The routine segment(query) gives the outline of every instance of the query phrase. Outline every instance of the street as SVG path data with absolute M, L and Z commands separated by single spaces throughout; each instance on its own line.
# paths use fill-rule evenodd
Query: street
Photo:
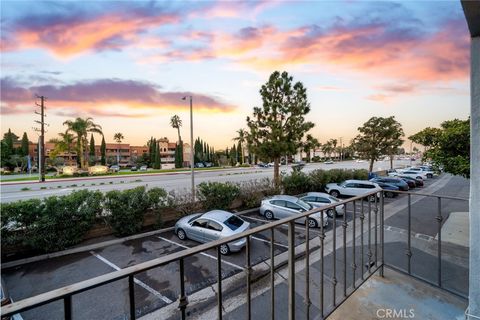
M 2 276 L 12 297 L 16 301 L 67 285 L 198 245 L 191 240 L 181 241 L 169 230 L 157 234 L 91 250 L 21 265 L 2 270 Z M 412 195 L 412 269 L 430 280 L 435 281 L 436 273 L 436 206 L 427 198 Z M 178 262 L 135 275 L 136 316 L 141 316 L 168 306 L 176 306 L 180 291 Z M 73 296 L 74 319 L 125 319 L 128 314 L 128 284 L 125 279 Z M 406 236 L 405 231 L 406 195 L 391 199 L 385 199 L 385 261 L 404 269 L 406 264 L 405 247 Z M 201 292 L 216 282 L 216 252 L 212 250 L 185 259 L 186 284 L 187 295 Z M 366 237 L 363 248 L 363 255 L 358 237 L 355 245 L 347 243 L 346 265 L 350 269 L 353 247 L 356 254 L 356 263 L 359 267 L 356 273 L 348 271 L 346 280 L 339 275 L 344 262 L 343 249 L 336 249 L 337 296 L 341 294 L 344 281 L 349 285 L 361 276 L 360 267 L 367 259 L 366 254 L 370 248 Z M 465 293 L 467 280 L 466 266 L 459 265 L 454 252 L 464 250 L 445 243 L 444 247 L 445 255 L 444 286 Z M 414 191 L 468 198 L 468 180 L 447 175 L 427 180 L 425 187 Z M 251 265 L 258 265 L 270 258 L 270 232 L 260 232 L 251 237 Z M 244 273 L 246 264 L 245 249 L 240 252 L 222 257 L 222 280 Z M 24 319 L 62 319 L 62 302 L 57 302 L 23 313 Z M 268 283 L 262 286 L 261 280 L 257 285 L 259 293 L 252 303 L 254 318 L 263 317 L 268 313 Z M 333 252 L 326 252 L 324 264 L 325 289 L 325 302 L 330 305 L 333 301 L 331 280 L 334 276 L 333 261 Z M 275 255 L 279 255 L 287 251 L 287 227 L 274 229 Z M 443 222 L 447 221 L 449 214 L 454 211 L 468 211 L 468 202 L 445 200 L 442 207 Z M 241 216 L 254 227 L 268 222 L 256 211 Z M 243 306 L 236 307 L 232 304 L 225 310 L 228 319 L 244 319 Z M 245 286 L 243 282 L 237 284 L 236 289 L 225 295 L 224 299 L 235 297 L 244 299 Z M 305 226 L 298 224 L 295 229 L 295 246 L 305 242 Z M 318 310 L 318 292 L 312 289 L 311 315 Z M 312 261 L 311 273 L 318 281 L 319 262 Z M 327 240 L 332 237 L 333 219 L 329 219 L 329 225 L 325 228 Z M 276 295 L 286 294 L 286 286 L 280 281 L 276 289 Z M 367 213 L 368 203 L 355 202 L 357 215 L 363 208 Z M 348 203 L 346 221 L 351 221 L 353 216 L 353 205 Z M 300 292 L 305 270 L 298 269 L 297 275 Z M 310 229 L 310 239 L 318 239 L 319 229 Z M 281 311 L 286 306 L 279 306 L 278 319 L 286 318 L 287 313 Z M 211 301 L 205 305 L 206 312 L 216 304 Z M 375 250 L 374 236 L 372 231 L 370 247 Z M 337 216 L 336 225 L 339 229 L 343 219 Z M 305 313 L 300 303 L 297 312 Z M 366 219 L 364 223 L 375 223 Z M 186 308 L 190 312 L 199 312 Z M 161 316 L 169 317 L 167 313 Z
M 93 177 L 49 180 L 43 183 L 35 182 L 3 182 L 1 185 L 1 202 L 8 202 L 33 198 L 42 198 L 54 195 L 65 195 L 80 189 L 98 190 L 105 192 L 112 190 L 124 190 L 140 186 L 155 187 L 161 187 L 168 191 L 183 191 L 189 189 L 191 184 L 191 176 L 189 172 L 179 172 L 177 173 L 147 174 L 116 176 Z M 195 171 L 195 184 L 197 185 L 202 182 L 214 181 L 223 182 L 240 182 L 265 178 L 273 179 L 273 168 L 266 168 L 253 167 L 249 168 L 229 168 L 221 170 L 209 171 Z M 307 164 L 303 170 L 305 172 L 309 172 L 316 169 L 325 169 L 325 170 L 337 168 L 348 169 L 368 169 L 368 162 L 343 161 L 332 164 L 314 163 Z M 379 161 L 374 164 L 374 171 L 387 170 L 390 165 L 389 161 Z M 410 161 L 406 160 L 396 160 L 393 167 L 402 167 L 410 165 Z M 287 166 L 281 166 L 281 171 L 291 172 L 291 165 Z

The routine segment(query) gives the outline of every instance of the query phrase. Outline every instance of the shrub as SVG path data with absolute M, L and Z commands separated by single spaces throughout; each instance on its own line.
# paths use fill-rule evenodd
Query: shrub
M 282 183 L 285 194 L 296 195 L 310 191 L 311 187 L 310 176 L 300 171 L 294 171 L 289 175 L 283 176 Z
M 117 236 L 124 236 L 133 234 L 140 231 L 142 227 L 144 215 L 149 206 L 149 201 L 145 191 L 145 187 L 142 186 L 122 191 L 115 190 L 107 192 L 105 196 L 105 208 L 109 214 L 107 218 L 107 222 L 112 228 L 114 232 Z
M 247 208 L 252 208 L 259 207 L 263 199 L 268 196 L 274 195 L 279 193 L 279 190 L 275 188 L 273 182 L 267 178 L 263 178 L 265 179 L 246 181 L 239 184 L 240 190 L 239 198 L 242 202 L 242 205 Z
M 168 205 L 167 192 L 161 188 L 156 187 L 148 190 L 146 194 L 147 199 L 148 203 L 148 206 L 156 216 L 156 226 L 160 228 L 163 224 L 162 215 L 163 209 Z
M 329 171 L 328 171 L 321 169 L 316 169 L 309 173 L 311 188 L 312 191 L 316 191 L 318 192 L 322 190 L 326 184 L 330 182 L 330 176 Z
M 220 209 L 227 210 L 230 206 L 235 198 L 237 198 L 240 192 L 238 185 L 227 182 L 228 183 L 214 182 L 203 182 L 198 185 L 198 197 L 206 210 L 216 209 Z
M 179 216 L 184 216 L 201 210 L 201 203 L 197 201 L 194 201 L 191 192 L 187 192 L 179 193 L 172 190 L 168 195 L 167 204 L 168 202 L 168 207 L 173 208 L 181 215 Z
M 353 171 L 353 179 L 362 180 L 367 180 L 368 178 L 368 170 L 364 169 L 357 169 Z
M 81 191 L 75 191 L 68 195 L 59 197 L 49 197 L 44 200 L 42 213 L 35 223 L 35 228 L 27 241 L 31 242 L 32 247 L 49 252 L 64 249 L 80 242 L 87 231 L 93 226 L 96 217 L 100 215 L 102 211 L 102 202 L 103 196 L 101 192 L 97 191 L 79 190 Z
M 59 197 L 55 196 L 46 198 L 43 201 L 35 199 L 5 204 L 2 209 L 2 243 L 17 245 L 24 245 L 37 250 L 48 252 L 64 249 L 80 242 L 84 234 L 92 227 L 96 217 L 99 216 L 102 210 L 102 193 L 95 191 L 82 190 L 73 192 L 71 194 Z

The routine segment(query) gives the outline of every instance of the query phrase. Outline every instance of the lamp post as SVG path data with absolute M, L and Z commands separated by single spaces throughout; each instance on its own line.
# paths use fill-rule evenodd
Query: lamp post
M 192 101 L 192 97 L 191 95 L 189 96 L 185 96 L 181 99 L 186 101 L 187 97 L 189 98 L 190 108 L 190 129 L 191 147 L 190 145 L 191 153 L 190 161 L 191 171 L 191 186 L 192 198 L 194 202 L 195 200 L 195 193 L 194 172 L 194 155 L 193 134 L 193 114 Z

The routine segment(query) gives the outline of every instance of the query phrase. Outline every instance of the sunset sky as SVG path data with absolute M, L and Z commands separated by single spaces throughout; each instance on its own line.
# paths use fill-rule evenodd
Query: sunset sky
M 36 94 L 47 96 L 48 139 L 64 131 L 63 121 L 79 116 L 92 118 L 102 126 L 107 142 L 112 141 L 114 132 L 122 132 L 128 144 L 143 145 L 151 136 L 175 139 L 177 131 L 169 126 L 169 118 L 177 113 L 183 121 L 182 136 L 189 137 L 189 115 L 187 102 L 180 99 L 186 95 L 193 95 L 195 136 L 200 136 L 218 149 L 231 145 L 236 130 L 246 126 L 245 118 L 261 103 L 259 88 L 274 70 L 287 71 L 306 86 L 312 110 L 307 119 L 317 124 L 311 133 L 321 141 L 341 137 L 347 142 L 356 135 L 358 127 L 372 116 L 394 116 L 402 125 L 407 136 L 428 126 L 436 126 L 448 119 L 468 117 L 469 111 L 469 36 L 459 1 L 436 1 L 367 2 L 352 1 L 170 1 L 77 1 L 46 2 L 36 1 L 1 1 L 1 133 L 11 128 L 18 136 L 26 131 L 32 141 L 36 141 L 34 105 Z

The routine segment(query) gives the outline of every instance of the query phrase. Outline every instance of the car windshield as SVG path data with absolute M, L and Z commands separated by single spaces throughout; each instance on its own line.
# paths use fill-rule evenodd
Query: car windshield
M 197 214 L 199 215 L 196 215 L 190 219 L 189 219 L 188 223 L 190 223 L 194 220 L 200 217 L 202 214 Z
M 228 218 L 228 219 L 224 221 L 224 224 L 229 227 L 232 231 L 234 231 L 243 225 L 244 221 L 235 215 L 233 215 Z
M 309 210 L 313 209 L 313 206 L 308 203 L 304 202 L 304 201 L 299 199 L 296 203 L 297 204 L 300 206 Z

